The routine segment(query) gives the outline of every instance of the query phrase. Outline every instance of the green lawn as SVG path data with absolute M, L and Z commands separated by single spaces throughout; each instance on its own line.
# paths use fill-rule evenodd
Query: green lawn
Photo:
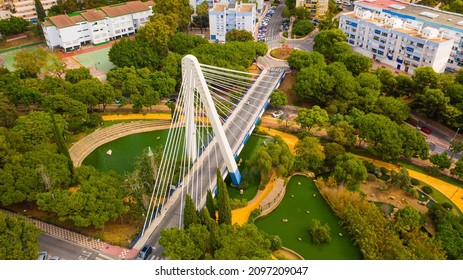
M 297 252 L 306 259 L 319 260 L 357 260 L 362 259 L 362 255 L 358 246 L 354 245 L 348 232 L 340 225 L 340 221 L 321 195 L 312 180 L 304 176 L 293 176 L 286 187 L 286 194 L 279 206 L 270 214 L 255 221 L 256 226 L 268 234 L 279 235 L 283 241 L 283 246 L 287 247 Z M 327 223 L 331 229 L 331 242 L 327 244 L 319 245 L 312 243 L 309 231 L 312 224 L 312 219 L 317 219 L 323 224 Z M 287 222 L 282 221 L 287 218 Z M 300 242 L 298 238 L 302 238 Z

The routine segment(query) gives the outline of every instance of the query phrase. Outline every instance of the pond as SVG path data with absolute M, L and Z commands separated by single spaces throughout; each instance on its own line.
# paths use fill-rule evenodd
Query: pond
M 260 229 L 269 234 L 280 236 L 283 242 L 283 246 L 295 251 L 307 260 L 357 260 L 362 259 L 362 255 L 358 246 L 354 245 L 348 232 L 339 224 L 340 220 L 338 218 L 321 195 L 311 179 L 307 177 L 298 175 L 292 177 L 288 183 L 285 196 L 280 204 L 273 212 L 266 216 L 255 221 L 256 226 Z M 328 224 L 331 229 L 331 241 L 327 244 L 317 245 L 312 242 L 309 230 L 311 228 L 313 219 L 317 219 L 323 224 Z

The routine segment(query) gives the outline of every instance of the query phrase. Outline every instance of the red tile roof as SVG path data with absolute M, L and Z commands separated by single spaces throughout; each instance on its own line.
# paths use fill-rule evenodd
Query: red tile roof
M 101 20 L 105 18 L 106 16 L 106 15 L 103 11 L 99 10 L 89 10 L 87 11 L 82 13 L 81 16 L 86 19 L 86 20 L 90 22 L 95 21 Z
M 140 1 L 132 1 L 130 2 L 126 2 L 125 5 L 109 6 L 101 7 L 101 8 L 107 15 L 111 17 L 115 17 L 139 12 L 146 11 L 150 10 L 150 8 L 144 3 Z

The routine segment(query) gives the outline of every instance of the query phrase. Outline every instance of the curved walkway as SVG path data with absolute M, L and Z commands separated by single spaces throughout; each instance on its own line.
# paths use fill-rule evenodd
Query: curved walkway
M 463 189 L 456 186 L 448 183 L 441 180 L 427 175 L 422 173 L 407 169 L 409 173 L 410 177 L 417 179 L 435 188 L 443 194 L 449 199 L 463 212 Z M 266 132 L 273 136 L 277 135 L 283 138 L 283 139 L 288 145 L 291 151 L 294 151 L 294 147 L 297 142 L 298 138 L 296 136 L 273 129 L 271 129 Z M 389 163 L 361 156 L 355 155 L 363 160 L 371 161 L 375 165 L 381 167 L 385 167 L 385 169 L 398 170 L 397 166 Z

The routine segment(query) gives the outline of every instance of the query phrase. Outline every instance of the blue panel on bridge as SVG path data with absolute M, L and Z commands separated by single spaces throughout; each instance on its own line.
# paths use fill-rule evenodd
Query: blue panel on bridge
M 229 174 L 234 185 L 237 186 L 241 183 L 241 178 L 242 180 L 241 175 L 239 169 L 238 169 L 234 172 L 229 172 Z

